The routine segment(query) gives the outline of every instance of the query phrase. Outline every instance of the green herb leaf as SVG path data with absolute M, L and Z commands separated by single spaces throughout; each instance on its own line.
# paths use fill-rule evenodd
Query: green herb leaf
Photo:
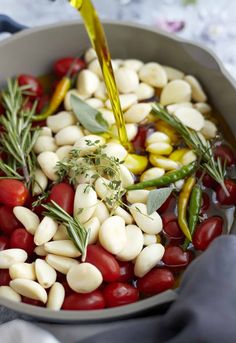
M 81 124 L 88 130 L 93 133 L 101 133 L 108 132 L 108 124 L 106 120 L 102 117 L 102 113 L 92 107 L 78 97 L 72 94 L 70 98 L 71 105 L 74 113 Z
M 173 190 L 173 188 L 169 187 L 164 187 L 166 188 L 162 188 L 150 191 L 149 195 L 148 193 L 147 204 L 147 214 L 149 215 L 151 214 L 161 207 L 161 205 L 165 202 L 172 192 Z

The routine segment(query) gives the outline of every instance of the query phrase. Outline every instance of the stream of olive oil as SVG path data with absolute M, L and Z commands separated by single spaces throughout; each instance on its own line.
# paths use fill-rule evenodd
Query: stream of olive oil
M 70 4 L 78 10 L 83 18 L 84 24 L 91 42 L 91 43 L 97 54 L 98 58 L 102 71 L 107 91 L 111 104 L 115 118 L 119 136 L 119 139 L 122 145 L 129 149 L 130 146 L 127 135 L 124 118 L 121 107 L 120 103 L 118 90 L 116 84 L 112 67 L 110 54 L 105 34 L 97 13 L 91 1 L 89 0 L 69 0 Z

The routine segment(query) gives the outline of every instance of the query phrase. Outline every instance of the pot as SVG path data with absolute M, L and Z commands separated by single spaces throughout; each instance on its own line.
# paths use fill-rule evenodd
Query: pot
M 235 110 L 236 106 L 236 84 L 213 53 L 199 45 L 181 39 L 160 31 L 136 24 L 112 22 L 103 22 L 112 55 L 115 58 L 136 58 L 146 61 L 157 61 L 163 64 L 175 67 L 188 73 L 195 75 L 203 85 L 209 97 L 210 101 L 223 116 L 226 123 L 224 127 L 229 126 L 236 132 Z M 50 25 L 25 30 L 0 43 L 0 87 L 5 84 L 6 79 L 21 73 L 26 73 L 36 75 L 45 75 L 50 71 L 52 64 L 55 60 L 65 56 L 80 56 L 90 45 L 86 32 L 82 23 L 77 21 Z M 155 309 L 155 314 L 164 310 L 177 296 L 176 292 L 170 290 L 133 304 L 111 309 L 88 311 L 61 311 L 57 312 L 46 309 L 25 304 L 12 302 L 8 300 L 0 298 L 0 304 L 16 312 L 23 317 L 43 321 L 59 323 L 75 323 L 82 322 L 86 323 L 110 321 L 143 315 L 148 312 L 150 315 Z M 16 32 L 24 28 L 5 16 L 0 16 L 0 31 Z M 232 133 L 227 128 L 227 136 L 234 140 Z

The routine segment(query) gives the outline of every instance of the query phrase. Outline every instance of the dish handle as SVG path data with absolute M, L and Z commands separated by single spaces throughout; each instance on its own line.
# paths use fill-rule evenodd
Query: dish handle
M 26 27 L 26 26 L 19 23 L 18 23 L 11 18 L 9 16 L 0 14 L 0 33 L 6 32 L 9 33 L 15 33 L 20 31 L 28 27 Z

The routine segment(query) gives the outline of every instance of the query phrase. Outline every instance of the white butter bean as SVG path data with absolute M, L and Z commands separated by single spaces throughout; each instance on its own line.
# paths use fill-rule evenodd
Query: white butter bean
M 92 107 L 96 109 L 99 109 L 103 107 L 104 105 L 103 101 L 99 99 L 95 98 L 90 98 L 85 101 L 85 102 Z
M 72 126 L 68 126 L 60 130 L 55 136 L 55 138 L 57 145 L 61 146 L 62 145 L 73 145 L 79 138 L 83 137 L 83 132 L 81 128 L 79 126 L 75 125 L 70 125 Z
M 48 254 L 46 257 L 46 262 L 57 271 L 63 274 L 67 274 L 71 267 L 75 265 L 79 264 L 79 263 L 76 259 L 68 257 L 57 255 L 52 254 Z
M 99 177 L 95 182 L 95 190 L 97 194 L 100 199 L 105 199 L 103 198 L 110 197 L 112 194 L 111 189 L 109 187 L 110 182 L 109 180 L 102 177 Z
M 54 138 L 53 137 L 45 136 L 39 136 L 34 145 L 34 147 L 33 149 L 36 154 L 40 154 L 41 152 L 50 151 L 56 151 L 57 147 L 57 145 Z
M 44 249 L 44 245 L 39 245 L 41 246 L 36 246 L 34 250 L 35 253 L 39 256 L 45 256 L 47 255 L 47 251 Z
M 79 257 L 81 254 L 75 246 L 73 242 L 70 240 L 59 240 L 55 241 L 51 241 L 44 244 L 44 247 L 47 252 L 53 254 L 68 257 L 74 258 L 75 257 Z
M 168 81 L 176 80 L 181 79 L 183 79 L 184 75 L 185 74 L 181 71 L 175 68 L 167 66 L 163 66 L 164 69 L 166 73 Z
M 103 78 L 103 76 L 101 68 L 99 62 L 97 58 L 94 59 L 90 62 L 88 66 L 88 70 L 89 70 L 98 76 L 98 77 L 101 81 Z
M 21 302 L 21 296 L 10 287 L 8 286 L 0 286 L 0 297 L 13 301 L 17 302 Z
M 147 215 L 147 207 L 145 204 L 139 203 L 135 203 L 131 205 L 130 210 L 133 217 L 136 223 L 140 229 L 146 233 L 151 234 L 157 234 L 162 231 L 163 225 L 162 220 L 160 216 L 157 212 L 153 212 L 151 215 Z
M 107 121 L 108 125 L 111 126 L 115 124 L 115 119 L 114 115 L 112 111 L 105 108 L 100 108 L 99 110 L 102 114 L 103 119 Z
M 117 214 L 115 215 L 119 216 L 124 219 L 126 225 L 132 224 L 133 222 L 133 218 L 127 211 L 122 208 L 122 207 L 119 206 L 115 209 L 114 214 Z
M 127 167 L 122 164 L 120 164 L 120 174 L 122 185 L 125 188 L 133 184 L 134 184 L 134 178 L 133 174 L 129 171 Z
M 109 212 L 106 206 L 103 202 L 99 201 L 97 204 L 95 211 L 93 215 L 94 215 L 94 217 L 98 218 L 98 221 L 99 219 L 100 224 L 104 222 L 109 216 Z
M 215 138 L 217 133 L 217 129 L 216 125 L 212 122 L 208 120 L 205 120 L 204 123 L 204 125 L 201 131 L 201 132 L 206 139 L 210 139 Z
M 89 293 L 93 291 L 98 288 L 101 284 L 103 280 L 103 278 L 101 272 L 93 265 L 89 263 L 82 263 L 80 264 L 72 267 L 69 271 L 67 275 L 67 281 L 70 287 L 75 291 L 79 293 Z
M 113 254 L 117 254 L 125 247 L 127 240 L 125 227 L 125 223 L 124 219 L 118 216 L 112 216 L 107 219 L 103 222 L 99 231 L 99 240 L 101 244 L 105 249 Z
M 39 283 L 42 287 L 46 289 L 51 287 L 55 282 L 57 277 L 57 274 L 54 268 L 42 259 L 36 259 L 35 264 L 35 269 L 36 277 Z
M 146 151 L 150 152 L 152 154 L 168 155 L 172 152 L 173 148 L 169 143 L 161 142 L 156 142 L 158 143 L 153 143 L 147 146 Z
M 100 228 L 100 222 L 98 218 L 94 216 L 92 218 L 85 223 L 84 222 L 84 226 L 87 231 L 90 230 L 89 238 L 88 240 L 88 244 L 92 244 L 97 242 L 99 230 Z
M 201 102 L 205 102 L 207 101 L 207 97 L 201 85 L 197 79 L 193 76 L 192 75 L 189 75 L 185 76 L 185 81 L 187 81 L 191 87 L 192 91 L 192 98 L 194 101 Z
M 132 191 L 128 191 L 126 195 L 127 201 L 132 204 L 136 203 L 136 202 L 140 203 L 144 203 L 144 205 L 147 201 L 147 198 L 150 191 L 148 190 L 130 190 Z
M 151 168 L 150 168 L 143 173 L 140 178 L 140 181 L 145 181 L 155 179 L 160 177 L 164 175 L 165 174 L 165 170 L 161 168 L 155 167 Z
M 146 100 L 151 98 L 154 97 L 155 93 L 155 89 L 151 86 L 145 83 L 141 82 L 138 87 L 135 91 L 135 95 L 136 94 L 139 101 L 142 100 Z
M 53 133 L 57 133 L 58 132 L 64 128 L 72 125 L 76 123 L 77 121 L 73 113 L 71 112 L 65 111 L 61 111 L 55 115 L 49 116 L 47 119 L 47 126 L 51 129 Z
M 137 74 L 134 70 L 126 68 L 127 67 L 121 67 L 115 71 L 114 74 L 117 86 L 119 91 L 124 94 L 134 92 L 138 87 L 139 83 L 139 79 Z
M 121 94 L 119 97 L 121 105 L 121 109 L 124 111 L 128 109 L 130 107 L 136 103 L 137 103 L 137 95 L 135 94 L 129 93 L 131 94 Z M 105 104 L 108 109 L 112 109 L 111 105 L 110 100 L 107 100 L 105 103 Z
M 48 182 L 48 180 L 46 176 L 42 171 L 42 170 L 37 168 L 35 171 L 34 175 L 34 179 L 33 190 L 32 189 L 33 195 L 37 195 L 42 194 L 45 189 L 46 189 Z
M 186 81 L 182 80 L 173 80 L 166 85 L 162 91 L 160 99 L 160 103 L 164 106 L 171 104 L 186 102 L 190 102 L 191 96 L 191 88 L 189 84 Z
M 21 262 L 25 262 L 28 256 L 26 252 L 22 249 L 14 248 L 10 249 L 8 249 L 0 251 L 0 269 L 9 269 L 11 265 Z
M 184 165 L 187 165 L 192 162 L 197 160 L 197 157 L 193 150 L 189 150 L 191 151 L 186 152 L 181 159 L 181 163 Z
M 148 245 L 157 243 L 157 236 L 155 235 L 147 234 L 145 233 L 143 234 L 144 246 L 148 246 Z
M 45 136 L 52 137 L 52 131 L 49 127 L 45 126 L 46 127 L 42 127 L 39 132 L 39 136 Z
M 170 139 L 168 135 L 162 132 L 159 132 L 157 131 L 153 133 L 146 139 L 146 145 L 149 145 L 155 143 L 170 143 Z
M 38 283 L 34 281 L 30 280 L 24 279 L 19 278 L 19 279 L 12 280 L 10 283 L 10 287 L 16 292 L 23 296 L 25 296 L 31 299 L 42 301 L 44 303 L 48 302 L 47 301 L 47 293 L 43 287 Z
M 165 250 L 162 244 L 156 243 L 157 244 L 153 244 L 149 245 L 143 249 L 136 259 L 134 269 L 134 274 L 138 277 L 142 277 L 150 271 L 162 258 Z
M 58 226 L 57 230 L 52 239 L 55 240 L 62 240 L 69 239 L 68 233 L 66 227 L 62 224 L 58 225 Z
M 36 230 L 34 237 L 34 243 L 38 246 L 50 241 L 55 234 L 58 228 L 58 224 L 51 218 L 47 216 L 45 216 L 40 223 Z
M 22 206 L 16 206 L 15 208 L 14 206 L 13 212 L 15 216 L 18 220 L 30 234 L 34 235 L 38 227 L 40 222 L 39 218 L 34 212 L 27 208 Z
M 80 138 L 75 142 L 74 147 L 80 149 L 80 156 L 82 156 L 85 154 L 93 153 L 97 148 L 98 147 L 104 144 L 105 144 L 105 140 L 103 137 L 96 135 L 87 135 L 85 136 Z M 88 142 L 89 140 L 89 144 Z M 93 144 L 95 145 L 92 145 Z
M 199 131 L 204 127 L 204 118 L 202 114 L 200 112 L 193 108 L 186 108 L 182 107 L 182 108 L 177 109 L 174 114 L 184 125 L 194 130 Z
M 12 265 L 11 265 L 9 269 L 9 272 L 11 279 L 21 278 L 24 279 L 34 280 L 36 279 L 35 268 L 34 263 L 16 263 Z
M 71 101 L 71 95 L 73 95 L 83 100 L 85 100 L 89 98 L 90 96 L 88 95 L 80 94 L 77 89 L 73 89 L 69 90 L 66 94 L 66 95 L 64 99 L 64 106 L 66 111 L 70 111 L 72 110 Z
M 98 89 L 100 82 L 98 76 L 94 73 L 87 69 L 85 70 L 83 70 L 79 73 L 77 81 L 77 88 L 80 94 L 81 93 L 83 95 L 88 95 L 90 98 L 94 92 Z
M 109 157 L 111 157 L 119 159 L 121 161 L 123 161 L 126 157 L 128 153 L 126 149 L 120 144 L 111 142 L 106 144 L 105 148 L 101 149 L 103 150 L 101 151 Z
M 85 223 L 87 221 L 92 217 L 97 205 L 97 195 L 96 193 L 90 185 L 86 184 L 81 184 L 77 186 L 75 194 L 74 203 L 74 215 L 81 223 Z
M 70 153 L 73 148 L 73 146 L 71 145 L 66 145 L 59 147 L 56 151 L 56 153 L 60 161 L 64 161 L 63 160 L 68 158 L 70 155 Z
M 165 71 L 163 67 L 159 64 L 154 62 L 152 62 L 145 64 L 139 71 L 139 77 L 141 81 L 145 82 L 151 86 L 160 88 L 164 87 L 167 83 L 167 76 Z
M 182 103 L 172 104 L 167 106 L 167 109 L 170 114 L 174 114 L 176 110 L 183 107 L 192 108 L 193 106 L 193 104 L 189 102 L 180 102 Z
M 97 58 L 97 56 L 96 52 L 93 48 L 89 48 L 85 53 L 85 54 L 84 58 L 86 63 L 90 63 L 93 59 Z
M 56 173 L 56 166 L 59 161 L 59 159 L 55 152 L 43 152 L 42 153 L 38 155 L 37 160 L 43 172 L 48 178 L 48 179 L 52 181 L 56 181 L 58 177 Z
M 174 170 L 179 168 L 180 167 L 180 163 L 176 161 L 170 159 L 163 156 L 159 155 L 150 154 L 149 158 L 150 160 L 150 162 L 153 166 L 164 169 L 165 170 Z
M 131 141 L 134 139 L 138 132 L 138 126 L 136 124 L 132 123 L 127 123 L 129 124 L 125 124 L 128 140 Z M 118 139 L 118 132 L 117 127 L 114 123 L 111 130 L 113 137 Z
M 123 62 L 123 67 L 130 69 L 136 72 L 138 72 L 140 69 L 144 64 L 142 61 L 135 59 L 128 59 Z
M 62 284 L 58 282 L 55 282 L 53 286 L 51 288 L 48 294 L 48 297 L 47 306 L 45 306 L 51 310 L 57 311 L 60 310 L 62 305 L 64 301 L 65 295 L 65 290 Z
M 143 235 L 141 230 L 135 225 L 130 225 L 126 226 L 126 231 L 127 241 L 125 246 L 124 247 L 116 256 L 119 260 L 124 261 L 131 261 L 137 257 L 141 251 L 143 247 Z
M 151 105 L 148 103 L 139 103 L 130 107 L 124 114 L 124 118 L 127 123 L 138 123 L 142 121 L 147 117 L 151 110 Z
M 106 100 L 107 96 L 107 93 L 105 84 L 102 80 L 102 82 L 100 82 L 98 87 L 96 91 L 94 92 L 94 96 L 99 99 L 103 101 Z

